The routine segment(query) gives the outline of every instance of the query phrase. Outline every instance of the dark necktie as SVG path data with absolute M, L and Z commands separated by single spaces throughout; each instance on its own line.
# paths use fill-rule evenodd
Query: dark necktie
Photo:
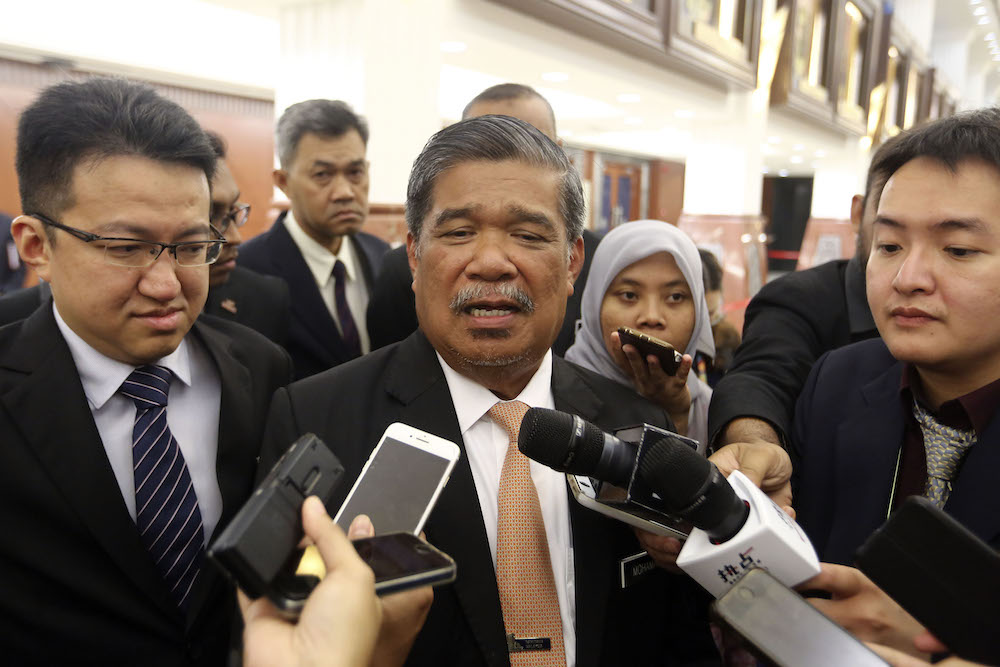
M 939 507 L 943 507 L 950 495 L 957 470 L 965 454 L 976 442 L 975 432 L 958 429 L 941 424 L 922 406 L 914 399 L 913 412 L 919 424 L 923 435 L 927 465 L 927 487 L 924 495 Z
M 119 391 L 134 401 L 136 408 L 132 442 L 137 527 L 141 538 L 179 607 L 186 610 L 190 592 L 200 569 L 204 548 L 203 526 L 195 490 L 181 451 L 167 424 L 166 407 L 172 371 L 159 366 L 147 365 L 132 372 Z
M 356 325 L 349 308 L 346 296 L 346 268 L 343 262 L 338 259 L 335 263 L 333 270 L 335 285 L 335 305 L 345 346 L 353 358 L 361 355 L 360 339 Z

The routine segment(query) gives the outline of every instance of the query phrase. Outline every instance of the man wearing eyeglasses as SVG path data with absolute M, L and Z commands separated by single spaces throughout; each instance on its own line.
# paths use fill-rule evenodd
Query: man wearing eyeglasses
M 243 241 L 240 230 L 249 218 L 250 204 L 239 203 L 240 190 L 226 162 L 226 148 L 222 137 L 211 131 L 205 131 L 218 160 L 215 175 L 212 181 L 212 225 L 224 236 L 226 243 L 216 261 L 209 266 L 209 292 L 203 313 L 242 324 L 263 334 L 281 346 L 287 342 L 290 314 L 290 299 L 288 285 L 280 278 L 264 275 L 237 265 L 236 260 Z
M 10 664 L 225 664 L 235 608 L 232 587 L 204 560 L 205 547 L 251 493 L 265 410 L 274 390 L 288 381 L 292 369 L 287 355 L 263 336 L 230 322 L 197 322 L 209 288 L 209 266 L 219 258 L 225 239 L 210 225 L 210 188 L 217 158 L 202 130 L 184 110 L 146 87 L 121 80 L 95 79 L 50 87 L 20 116 L 17 141 L 17 169 L 23 214 L 13 221 L 12 232 L 22 260 L 51 286 L 51 298 L 26 319 L 0 328 L 0 523 L 6 533 L 0 544 L 0 652 Z

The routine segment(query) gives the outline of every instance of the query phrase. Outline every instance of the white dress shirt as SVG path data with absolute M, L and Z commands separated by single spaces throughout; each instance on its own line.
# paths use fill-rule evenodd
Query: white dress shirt
M 489 416 L 488 410 L 500 400 L 492 392 L 452 369 L 441 356 L 437 355 L 452 397 L 478 496 L 494 565 L 496 568 L 499 481 L 509 441 L 508 433 Z M 567 667 L 575 666 L 575 577 L 566 476 L 532 460 L 530 470 L 538 495 L 545 528 L 562 622 Z M 516 399 L 532 407 L 555 408 L 551 390 L 552 354 L 549 350 L 531 380 Z
M 216 466 L 221 398 L 221 384 L 216 367 L 206 351 L 189 335 L 173 353 L 154 363 L 173 371 L 167 406 L 167 422 L 185 460 L 197 497 L 206 541 L 211 537 L 221 515 L 222 501 L 216 471 Z M 108 459 L 121 491 L 122 497 L 133 521 L 136 517 L 132 439 L 136 410 L 133 400 L 116 392 L 136 367 L 110 358 L 91 347 L 66 324 L 53 304 L 56 322 L 71 352 Z
M 285 219 L 285 224 L 292 239 L 299 249 L 316 282 L 321 296 L 339 331 L 343 331 L 337 311 L 334 293 L 335 282 L 332 272 L 335 264 L 338 259 L 344 263 L 346 284 L 345 289 L 346 299 L 359 335 L 362 355 L 370 351 L 370 339 L 367 331 L 366 316 L 369 299 L 369 293 L 362 273 L 361 264 L 354 245 L 347 236 L 343 237 L 337 254 L 332 253 L 305 233 L 289 209 Z

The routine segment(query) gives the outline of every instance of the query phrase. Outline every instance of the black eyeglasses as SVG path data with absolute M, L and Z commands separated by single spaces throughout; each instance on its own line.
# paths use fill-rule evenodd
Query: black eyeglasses
M 184 267 L 196 267 L 211 264 L 217 260 L 225 242 L 224 238 L 202 241 L 181 242 L 168 244 L 157 242 L 134 239 L 102 236 L 64 225 L 37 213 L 29 214 L 45 224 L 62 230 L 87 243 L 98 241 L 103 243 L 104 261 L 109 264 L 134 268 L 148 267 L 154 263 L 165 250 L 169 251 L 177 265 Z M 211 229 L 221 237 L 218 231 L 210 225 Z
M 219 216 L 217 220 L 213 220 L 214 225 L 220 232 L 224 233 L 232 226 L 239 228 L 243 226 L 248 220 L 250 212 L 250 204 L 238 204 L 223 215 Z

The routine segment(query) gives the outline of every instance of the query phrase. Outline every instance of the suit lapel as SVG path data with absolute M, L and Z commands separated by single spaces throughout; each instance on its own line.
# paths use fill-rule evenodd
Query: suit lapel
M 433 349 L 419 330 L 401 344 L 396 353 L 397 363 L 391 365 L 386 374 L 386 391 L 403 404 L 399 420 L 420 429 L 434 433 L 459 445 L 462 453 L 426 525 L 425 531 L 430 542 L 455 559 L 458 567 L 458 576 L 453 588 L 477 643 L 490 663 L 490 656 L 507 655 L 495 571 L 473 477 L 449 389 Z
M 233 356 L 232 342 L 228 337 L 201 322 L 197 322 L 193 330 L 204 345 L 218 370 L 221 390 L 219 427 L 217 443 L 216 476 L 222 499 L 222 512 L 213 534 L 205 536 L 207 546 L 225 528 L 251 492 L 256 452 L 248 451 L 248 443 L 259 442 L 259 434 L 252 433 L 252 420 L 247 418 L 254 409 L 250 388 L 251 384 L 250 370 Z M 212 590 L 223 582 L 212 565 L 206 562 L 193 590 L 188 613 L 188 626 L 192 625 Z
M 1000 542 L 1000 496 L 995 491 L 997 472 L 1000 468 L 1000 417 L 994 416 L 982 436 L 972 448 L 961 467 L 945 509 L 970 530 L 983 540 L 995 546 Z
M 272 249 L 272 257 L 277 271 L 286 279 L 291 293 L 296 296 L 291 300 L 292 314 L 313 337 L 315 345 L 329 361 L 331 366 L 348 359 L 343 347 L 343 343 L 336 325 L 320 293 L 315 279 L 298 247 L 287 230 L 284 215 L 274 223 L 270 231 L 269 243 Z
M 599 571 L 615 561 L 614 540 L 608 528 L 610 522 L 599 514 L 583 507 L 570 495 L 569 505 L 574 561 L 577 666 L 598 665 L 603 648 L 604 627 L 613 578 L 606 572 Z M 552 386 L 556 409 L 577 415 L 588 422 L 595 423 L 604 403 L 590 388 L 570 364 L 555 355 L 553 361 Z
M 23 324 L 22 334 L 0 362 L 0 366 L 25 374 L 22 381 L 0 389 L 0 397 L 17 426 L 58 489 L 100 546 L 133 583 L 168 615 L 177 616 L 178 610 L 141 540 L 125 505 L 92 415 L 70 351 L 58 329 L 50 306 L 43 306 Z
M 852 562 L 854 553 L 840 553 L 841 545 L 861 544 L 886 519 L 895 478 L 897 462 L 902 443 L 904 423 L 900 406 L 899 389 L 902 365 L 897 362 L 862 389 L 865 406 L 839 427 L 835 436 L 836 448 L 834 466 L 836 497 L 831 500 L 834 506 L 829 542 L 823 550 L 825 559 L 837 562 Z

